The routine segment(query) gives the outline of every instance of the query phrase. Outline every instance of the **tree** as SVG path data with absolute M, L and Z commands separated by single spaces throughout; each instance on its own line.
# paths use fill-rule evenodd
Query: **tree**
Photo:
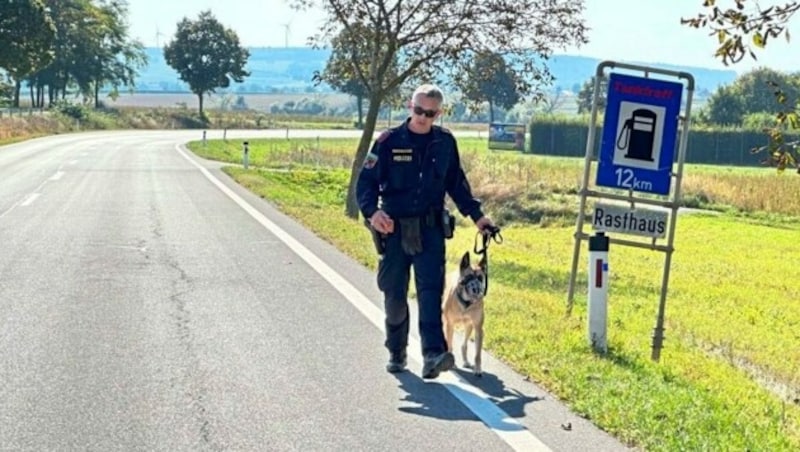
M 594 95 L 594 88 L 596 77 L 593 76 L 583 84 L 577 95 L 576 100 L 578 108 L 578 114 L 582 114 L 591 112 Z M 601 78 L 598 95 L 598 103 L 597 105 L 598 111 L 604 110 L 606 105 L 606 99 L 608 87 L 608 78 L 606 77 Z
M 368 86 L 363 83 L 357 74 L 359 70 L 363 73 L 369 71 L 369 41 L 370 29 L 361 24 L 355 24 L 351 29 L 344 28 L 331 42 L 332 50 L 323 72 L 315 71 L 314 79 L 317 84 L 325 82 L 336 90 L 356 97 L 358 116 L 358 128 L 363 128 L 363 101 L 368 95 Z M 392 62 L 392 67 L 386 72 L 392 72 L 396 77 L 397 67 L 396 62 Z M 395 89 L 395 94 L 399 94 L 399 89 Z
M 732 86 L 722 86 L 714 92 L 709 99 L 705 108 L 705 113 L 709 123 L 721 125 L 740 125 L 746 112 L 742 98 L 740 97 L 736 88 Z
M 359 59 L 358 54 L 362 52 L 361 45 L 365 42 L 353 35 L 359 33 L 355 27 L 352 33 L 345 29 L 332 41 L 332 50 L 323 72 L 315 72 L 314 79 L 317 84 L 324 81 L 336 90 L 356 97 L 358 120 L 357 128 L 363 128 L 363 101 L 367 94 L 367 87 L 362 84 L 355 74 L 354 62 L 368 63 L 365 59 Z
M 412 78 L 435 81 L 434 76 L 448 75 L 453 80 L 454 75 L 467 70 L 468 55 L 494 52 L 503 55 L 511 66 L 517 68 L 521 77 L 520 94 L 538 93 L 539 88 L 553 80 L 545 63 L 554 48 L 584 43 L 586 27 L 580 17 L 584 2 L 568 0 L 505 0 L 491 1 L 411 0 L 403 2 L 386 0 L 292 0 L 290 4 L 299 9 L 321 5 L 328 15 L 318 34 L 311 38 L 312 43 L 319 45 L 329 41 L 344 29 L 356 36 L 360 26 L 371 31 L 363 40 L 364 50 L 360 55 L 368 64 L 353 64 L 355 74 L 366 89 L 368 106 L 365 123 L 353 163 L 347 197 L 346 214 L 354 219 L 359 215 L 355 197 L 355 182 L 372 139 L 379 111 L 386 98 L 396 89 Z
M 776 111 L 784 105 L 796 105 L 798 98 L 798 89 L 793 79 L 797 78 L 788 74 L 764 67 L 752 70 L 737 77 L 733 84 L 742 100 L 745 114 L 759 112 Z M 775 95 L 775 86 L 781 86 L 785 98 L 778 99 Z
M 249 51 L 240 45 L 238 36 L 233 30 L 225 28 L 209 11 L 203 11 L 195 22 L 185 18 L 178 23 L 175 38 L 164 47 L 164 57 L 167 64 L 177 71 L 181 79 L 189 85 L 192 92 L 199 97 L 199 115 L 204 117 L 203 102 L 205 93 L 214 93 L 217 88 L 227 88 L 231 81 L 242 82 L 250 73 L 244 69 L 249 57 Z
M 53 58 L 53 44 L 55 36 L 55 27 L 44 6 L 40 0 L 0 0 L 0 47 L 0 67 L 6 71 L 15 83 L 14 96 L 11 104 L 15 107 L 19 107 L 19 96 L 21 81 L 25 78 L 48 64 Z
M 130 41 L 127 34 L 127 26 L 124 19 L 127 15 L 127 1 L 117 0 L 106 4 L 90 5 L 87 9 L 87 15 L 84 19 L 84 26 L 78 30 L 78 41 L 73 51 L 82 63 L 70 71 L 84 96 L 92 98 L 96 109 L 100 107 L 99 91 L 106 83 L 111 85 L 111 97 L 116 97 L 121 86 L 133 87 L 139 69 L 145 66 L 147 61 L 143 46 L 138 40 Z
M 735 64 L 747 55 L 754 59 L 758 59 L 754 50 L 763 48 L 772 40 L 784 36 L 788 41 L 789 33 L 786 27 L 788 22 L 800 8 L 800 2 L 794 1 L 761 9 L 758 5 L 748 10 L 746 0 L 733 0 L 729 8 L 719 8 L 714 0 L 703 0 L 703 5 L 707 11 L 691 18 L 681 18 L 681 24 L 698 29 L 709 29 L 719 43 L 714 57 L 721 59 L 724 64 Z M 786 96 L 781 87 L 776 84 L 772 86 L 774 96 L 782 106 L 776 114 L 776 125 L 767 131 L 770 141 L 769 145 L 753 150 L 757 152 L 768 152 L 767 162 L 776 165 L 780 172 L 790 166 L 796 166 L 800 175 L 800 154 L 798 154 L 799 141 L 786 141 L 782 131 L 787 125 L 794 129 L 800 128 L 800 105 L 786 103 Z
M 0 106 L 9 106 L 11 101 L 13 97 L 14 90 L 14 86 L 10 83 L 6 76 L 0 76 Z
M 730 85 L 721 87 L 712 94 L 706 106 L 708 119 L 711 123 L 727 125 L 741 125 L 744 117 L 749 114 L 765 112 L 773 112 L 781 108 L 782 104 L 774 95 L 776 85 L 784 87 L 785 103 L 791 105 L 796 104 L 799 95 L 796 78 L 784 73 L 766 68 L 759 68 L 741 75 Z
M 494 122 L 494 107 L 498 106 L 506 109 L 510 109 L 519 102 L 520 98 L 517 87 L 521 84 L 520 78 L 514 69 L 510 67 L 501 55 L 494 52 L 485 52 L 472 55 L 471 60 L 468 64 L 468 70 L 456 75 L 455 84 L 461 91 L 466 99 L 476 104 L 488 101 L 490 122 Z
M 50 106 L 59 98 L 65 98 L 70 81 L 74 78 L 74 74 L 79 74 L 84 70 L 82 66 L 84 62 L 77 54 L 77 49 L 81 48 L 84 37 L 82 33 L 85 21 L 90 21 L 92 4 L 90 0 L 45 0 L 45 5 L 56 27 L 56 32 L 54 44 L 54 58 L 46 67 L 32 75 L 29 79 L 29 84 L 35 85 L 38 92 L 34 99 L 32 91 L 32 105 L 43 106 L 44 100 L 44 88 L 48 87 L 48 96 Z
M 366 53 L 366 40 L 361 37 L 369 31 L 358 23 L 351 30 L 344 29 L 334 38 L 331 44 L 331 53 L 322 72 L 314 71 L 314 81 L 318 84 L 324 82 L 337 91 L 355 96 L 358 113 L 358 129 L 364 127 L 364 99 L 367 95 L 367 88 L 356 75 L 355 65 L 366 65 L 370 62 L 360 56 Z M 367 70 L 362 67 L 362 71 Z
M 77 87 L 85 100 L 93 96 L 96 106 L 99 102 L 99 90 L 110 84 L 113 89 L 111 95 L 115 95 L 119 86 L 133 86 L 137 70 L 146 63 L 142 45 L 137 41 L 129 39 L 127 22 L 128 0 L 43 0 L 44 5 L 55 27 L 55 36 L 52 47 L 54 57 L 49 64 L 26 78 L 31 90 L 31 101 L 33 106 L 43 106 L 46 88 L 50 105 L 60 98 L 65 98 L 68 91 Z
M 566 100 L 565 92 L 562 87 L 558 86 L 543 97 L 537 105 L 537 111 L 543 114 L 549 115 L 553 114 L 565 104 Z

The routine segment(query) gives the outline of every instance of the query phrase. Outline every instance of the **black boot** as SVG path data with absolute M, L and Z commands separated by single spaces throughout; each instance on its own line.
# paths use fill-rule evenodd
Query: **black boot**
M 438 377 L 441 372 L 450 370 L 454 367 L 455 363 L 454 355 L 450 352 L 446 351 L 442 353 L 425 357 L 422 372 L 422 377 L 425 379 L 433 379 Z
M 402 372 L 406 370 L 407 360 L 407 355 L 405 350 L 401 351 L 390 352 L 390 358 L 386 366 L 387 372 L 392 373 L 397 373 Z

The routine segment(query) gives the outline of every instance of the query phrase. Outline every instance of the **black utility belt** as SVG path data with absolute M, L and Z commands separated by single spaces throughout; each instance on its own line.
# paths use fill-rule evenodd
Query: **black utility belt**
M 452 238 L 455 226 L 455 217 L 450 213 L 448 209 L 444 209 L 440 210 L 431 210 L 424 214 L 415 216 L 399 217 L 398 220 L 412 221 L 416 219 L 420 220 L 420 226 L 431 227 L 441 227 L 446 238 Z
M 441 224 L 442 212 L 441 210 L 432 210 L 425 213 L 418 215 L 400 216 L 396 217 L 397 220 L 401 220 L 412 221 L 418 219 L 423 226 L 437 226 Z M 394 218 L 394 216 L 390 215 Z

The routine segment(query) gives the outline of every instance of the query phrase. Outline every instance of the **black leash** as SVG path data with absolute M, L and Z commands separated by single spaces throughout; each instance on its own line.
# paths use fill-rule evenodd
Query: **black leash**
M 489 233 L 484 233 L 484 231 L 477 231 L 474 243 L 474 253 L 480 255 L 485 255 L 486 263 L 485 273 L 486 275 L 486 282 L 484 288 L 484 296 L 488 293 L 489 277 L 489 270 L 488 247 L 492 240 L 496 243 L 500 244 L 503 243 L 503 238 L 500 232 L 500 228 L 496 226 L 487 227 Z M 481 236 L 482 240 L 482 246 L 480 250 L 478 247 L 478 236 Z

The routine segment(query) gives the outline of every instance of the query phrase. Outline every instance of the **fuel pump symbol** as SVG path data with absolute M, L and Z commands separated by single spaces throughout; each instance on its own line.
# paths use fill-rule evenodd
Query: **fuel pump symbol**
M 653 147 L 656 130 L 655 130 L 657 114 L 649 109 L 636 109 L 632 113 L 630 118 L 626 119 L 623 127 L 617 139 L 616 146 L 619 150 L 627 150 L 625 158 L 648 161 L 653 161 Z

